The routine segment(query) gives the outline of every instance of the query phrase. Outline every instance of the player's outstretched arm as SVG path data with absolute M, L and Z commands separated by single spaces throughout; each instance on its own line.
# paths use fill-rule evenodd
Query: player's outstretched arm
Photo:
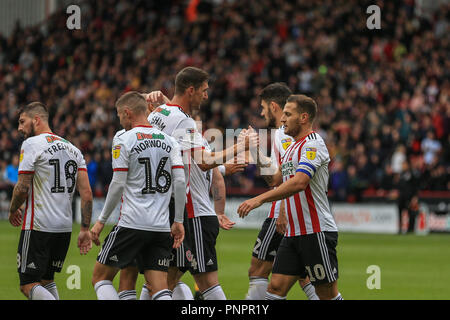
M 230 220 L 225 214 L 225 210 L 226 190 L 224 179 L 218 168 L 214 168 L 213 171 L 211 190 L 214 202 L 214 208 L 219 221 L 219 224 L 222 229 L 227 230 L 231 229 L 235 223 Z
M 249 147 L 259 145 L 259 138 L 257 134 L 249 134 L 242 139 L 232 146 L 222 151 L 213 152 L 209 152 L 205 150 L 195 150 L 192 154 L 193 159 L 197 164 L 201 170 L 206 171 L 217 167 L 238 156 L 242 153 L 249 150 Z M 244 162 L 239 164 L 245 164 Z
M 253 159 L 256 159 L 256 163 L 258 167 L 259 167 L 261 171 L 261 175 L 266 182 L 270 187 L 275 187 L 282 183 L 281 171 L 279 172 L 278 166 L 273 162 L 271 158 L 264 155 L 258 145 L 256 147 L 252 147 L 249 149 L 251 155 Z M 243 135 L 256 134 L 256 132 L 250 125 L 248 130 L 244 130 L 240 133 Z
M 91 221 L 92 211 L 93 197 L 91 188 L 89 182 L 87 171 L 82 170 L 78 172 L 78 173 L 76 186 L 81 198 L 81 227 L 80 232 L 78 238 L 78 247 L 80 250 L 80 254 L 87 254 L 92 247 L 92 242 L 89 230 L 90 225 Z
M 18 181 L 15 186 L 13 192 L 12 198 L 10 203 L 9 216 L 9 220 L 12 225 L 17 227 L 21 225 L 22 221 L 22 213 L 20 209 L 21 205 L 27 200 L 29 190 L 31 186 L 34 175 L 33 173 L 20 173 L 18 179 Z
M 242 219 L 249 214 L 251 210 L 257 208 L 266 202 L 270 202 L 279 200 L 287 198 L 301 191 L 305 190 L 310 180 L 309 176 L 302 172 L 297 172 L 295 176 L 280 185 L 275 189 L 271 190 L 251 199 L 244 201 L 239 207 L 237 212 Z

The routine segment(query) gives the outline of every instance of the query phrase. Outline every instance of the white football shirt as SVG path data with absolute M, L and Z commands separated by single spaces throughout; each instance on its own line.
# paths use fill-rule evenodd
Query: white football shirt
M 114 171 L 128 171 L 126 184 L 123 193 L 118 225 L 134 229 L 159 232 L 170 232 L 169 215 L 169 204 L 172 193 L 172 170 L 184 169 L 179 147 L 176 141 L 171 137 L 157 129 L 150 126 L 138 126 L 115 137 L 112 149 L 112 165 Z
M 215 215 L 215 211 L 213 210 L 209 195 L 209 189 L 211 181 L 212 173 L 203 172 L 191 157 L 192 153 L 209 147 L 206 141 L 198 130 L 196 122 L 183 110 L 181 106 L 170 104 L 164 104 L 157 108 L 149 115 L 148 119 L 149 123 L 176 139 L 179 144 L 184 156 L 183 159 L 185 163 L 185 174 L 187 186 L 186 193 L 186 208 L 189 218 L 206 215 Z M 207 180 L 208 175 L 211 178 Z
M 327 196 L 329 171 L 328 173 L 328 166 L 330 159 L 329 154 L 325 143 L 318 133 L 312 132 L 307 136 L 293 143 L 287 150 L 282 160 L 281 170 L 284 182 L 294 177 L 297 172 L 302 172 L 306 174 L 310 177 L 309 183 L 305 190 L 295 194 L 285 199 L 285 203 L 288 220 L 287 230 L 285 236 L 289 237 L 315 233 L 323 231 L 337 231 L 337 227 L 331 212 Z
M 23 214 L 23 223 L 22 230 L 34 230 L 48 232 L 72 232 L 72 202 L 73 196 L 76 186 L 78 171 L 82 170 L 87 171 L 84 158 L 80 150 L 73 145 L 68 141 L 50 132 L 28 138 L 23 143 L 21 149 L 19 169 L 19 174 L 34 174 L 30 191 L 26 201 L 25 210 Z
M 276 130 L 272 139 L 271 159 L 273 164 L 276 164 L 278 168 L 281 164 L 281 160 L 285 153 L 288 148 L 294 140 L 291 136 L 285 134 L 284 130 L 284 126 L 282 126 Z M 281 201 L 284 201 L 282 200 L 272 202 L 271 209 L 269 213 L 268 218 L 278 218 L 280 210 Z

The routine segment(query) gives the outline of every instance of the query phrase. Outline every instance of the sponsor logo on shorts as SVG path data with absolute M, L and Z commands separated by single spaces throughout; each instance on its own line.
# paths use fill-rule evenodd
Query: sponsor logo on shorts
M 117 256 L 115 255 L 113 256 L 112 256 L 108 259 L 115 262 L 118 262 L 119 261 Z
M 169 267 L 169 264 L 170 260 L 166 258 L 162 259 L 158 259 L 158 265 L 161 266 Z

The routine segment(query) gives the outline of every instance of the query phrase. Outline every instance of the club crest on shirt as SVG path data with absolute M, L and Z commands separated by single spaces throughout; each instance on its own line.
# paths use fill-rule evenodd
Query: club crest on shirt
M 114 146 L 112 150 L 112 154 L 114 159 L 118 159 L 120 155 L 120 152 L 121 146 L 117 145 L 118 146 Z
M 290 145 L 292 143 L 292 139 L 291 138 L 288 138 L 284 139 L 280 142 L 282 142 L 282 146 L 284 150 L 288 150 L 287 149 Z
M 316 156 L 317 150 L 316 148 L 306 148 L 306 155 L 309 160 L 314 160 Z

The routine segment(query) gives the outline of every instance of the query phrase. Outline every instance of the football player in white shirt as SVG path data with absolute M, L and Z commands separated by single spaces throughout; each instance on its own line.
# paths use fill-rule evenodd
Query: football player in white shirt
M 81 197 L 82 226 L 78 239 L 78 245 L 81 254 L 85 254 L 91 249 L 91 240 L 89 231 L 92 209 L 92 194 L 87 173 L 86 166 L 82 153 L 68 141 L 51 132 L 48 122 L 48 112 L 46 106 L 39 102 L 32 102 L 19 112 L 19 132 L 24 135 L 26 139 L 22 144 L 19 168 L 19 179 L 14 189 L 9 212 L 9 220 L 13 226 L 20 226 L 23 222 L 18 253 L 18 269 L 20 281 L 20 289 L 25 296 L 32 300 L 59 300 L 59 295 L 54 279 L 54 272 L 61 272 L 69 245 L 72 228 L 72 199 L 76 187 Z M 26 202 L 23 219 L 20 207 Z
M 252 254 L 251 265 L 248 271 L 249 279 L 249 287 L 246 300 L 264 300 L 267 289 L 269 276 L 272 270 L 273 262 L 277 251 L 286 230 L 287 220 L 284 208 L 284 201 L 281 200 L 272 202 L 272 206 L 267 218 L 264 222 L 257 238 Z M 283 83 L 272 83 L 265 87 L 259 95 L 262 108 L 261 114 L 264 118 L 268 129 L 277 128 L 273 135 L 272 140 L 271 157 L 270 159 L 261 154 L 257 155 L 253 152 L 252 156 L 258 160 L 258 166 L 265 164 L 263 170 L 267 168 L 269 164 L 273 166 L 272 170 L 276 170 L 281 164 L 281 160 L 289 146 L 294 142 L 294 138 L 284 133 L 284 126 L 281 125 L 281 119 L 286 101 L 291 94 L 291 90 Z M 307 277 L 299 279 L 300 286 L 310 300 L 316 300 L 318 299 L 313 286 Z M 263 178 L 270 177 L 265 172 L 261 171 Z M 255 151 L 252 147 L 251 151 Z
M 278 250 L 274 264 L 270 283 L 266 295 L 266 299 L 286 299 L 287 294 L 294 283 L 300 278 L 307 274 L 315 287 L 316 293 L 321 300 L 329 299 L 343 300 L 337 286 L 338 266 L 336 250 L 338 234 L 337 227 L 331 212 L 327 197 L 328 181 L 328 165 L 330 160 L 327 148 L 323 140 L 312 128 L 317 112 L 317 103 L 312 99 L 303 95 L 293 95 L 288 98 L 281 120 L 285 127 L 285 133 L 293 137 L 295 141 L 288 149 L 283 157 L 281 166 L 272 177 L 272 185 L 278 187 L 242 203 L 238 209 L 239 217 L 245 217 L 253 209 L 258 207 L 264 203 L 284 199 L 288 218 L 287 230 Z
M 172 247 L 177 248 L 182 242 L 184 237 L 183 214 L 185 199 L 185 189 L 184 168 L 179 147 L 174 139 L 149 125 L 146 117 L 147 103 L 144 97 L 136 92 L 127 92 L 115 104 L 121 124 L 126 131 L 117 138 L 113 151 L 113 166 L 114 174 L 108 192 L 105 204 L 99 219 L 91 230 L 93 242 L 99 245 L 98 237 L 107 219 L 122 197 L 121 213 L 119 222 L 106 239 L 95 265 L 92 280 L 98 299 L 120 299 L 111 282 L 119 270 L 137 258 L 140 269 L 144 271 L 144 276 L 151 289 L 152 300 L 171 300 L 171 294 L 167 285 L 167 272 Z M 170 226 L 169 221 L 169 205 L 172 189 L 175 195 L 175 222 Z
M 205 144 L 203 137 L 191 115 L 194 111 L 199 109 L 202 102 L 208 99 L 208 81 L 209 75 L 203 70 L 193 67 L 186 67 L 177 74 L 175 81 L 175 94 L 171 102 L 157 108 L 149 117 L 149 123 L 172 136 L 178 141 L 183 152 L 187 185 L 187 201 L 186 205 L 190 232 L 186 232 L 187 243 L 191 243 L 191 248 L 183 255 L 189 257 L 191 264 L 190 270 L 205 300 L 225 299 L 225 295 L 219 283 L 218 277 L 215 244 L 219 230 L 219 226 L 229 224 L 229 219 L 223 214 L 216 214 L 209 201 L 206 179 L 205 172 L 212 169 L 218 172 L 218 166 L 235 157 L 242 151 L 249 148 L 249 139 L 240 142 L 222 151 L 211 152 Z M 178 272 L 171 281 L 172 285 L 181 276 Z

